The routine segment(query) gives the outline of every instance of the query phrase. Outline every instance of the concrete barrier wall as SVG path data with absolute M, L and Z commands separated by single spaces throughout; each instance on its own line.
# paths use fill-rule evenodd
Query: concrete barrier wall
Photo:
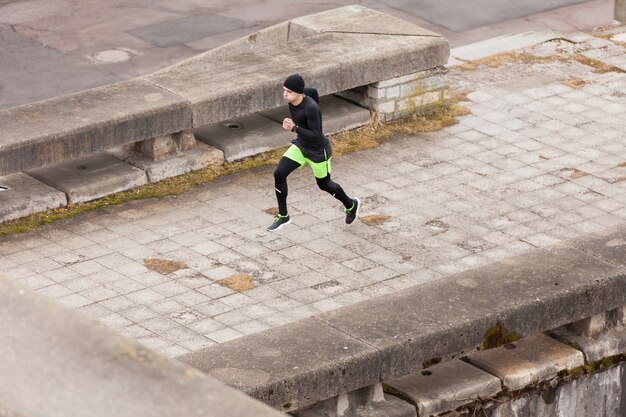
M 137 79 L 11 109 L 0 111 L 0 175 L 23 171 L 136 142 L 171 134 L 276 107 L 282 103 L 281 86 L 287 75 L 298 72 L 306 79 L 313 80 L 321 96 L 442 66 L 447 62 L 449 51 L 448 41 L 441 36 L 393 17 L 359 6 L 348 6 L 280 24 L 149 75 Z
M 131 340 L 124 338 L 102 325 L 41 297 L 30 290 L 20 286 L 0 276 L 0 332 L 2 339 L 0 346 L 0 416 L 21 417 L 64 417 L 75 416 L 88 417 L 187 416 L 217 417 L 256 416 L 277 417 L 283 414 L 179 362 L 164 357 Z
M 543 250 L 532 252 L 416 287 L 324 314 L 296 323 L 239 339 L 180 357 L 185 362 L 279 409 L 286 411 L 298 410 L 329 398 L 418 371 L 434 361 L 453 358 L 477 351 L 491 334 L 504 331 L 522 337 L 555 328 L 626 305 L 626 259 L 623 255 L 624 246 L 614 242 L 626 242 L 626 229 L 612 233 L 593 236 Z

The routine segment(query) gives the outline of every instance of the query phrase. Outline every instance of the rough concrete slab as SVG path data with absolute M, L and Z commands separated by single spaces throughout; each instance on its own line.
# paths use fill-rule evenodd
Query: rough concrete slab
M 402 0 L 379 0 L 384 4 L 396 8 L 400 8 L 406 12 L 422 18 L 435 24 L 440 25 L 452 31 L 459 32 L 473 29 L 503 21 L 522 17 L 570 5 L 581 3 L 586 0 L 555 0 L 548 2 L 540 0 L 531 0 L 523 2 L 503 2 L 499 0 L 485 0 L 455 3 L 451 12 L 451 5 L 435 0 L 429 0 L 417 2 Z
M 318 318 L 333 327 L 378 349 L 381 355 L 382 379 L 386 380 L 419 370 L 422 363 L 437 358 L 470 352 L 480 346 L 488 332 L 499 322 L 508 330 L 524 336 L 551 329 L 623 305 L 626 294 L 626 275 L 622 270 L 595 257 L 565 245 L 559 245 L 510 258 L 435 281 L 337 310 L 321 314 Z
M 334 134 L 342 131 L 349 130 L 365 125 L 370 121 L 370 114 L 369 110 L 335 96 L 329 95 L 320 97 L 320 108 L 322 112 L 324 133 L 328 135 Z M 274 109 L 258 113 L 276 122 L 281 123 L 284 118 L 290 117 L 287 105 Z
M 582 351 L 587 362 L 597 361 L 604 358 L 620 354 L 626 352 L 626 330 L 621 327 L 613 328 L 592 337 L 586 337 L 573 332 L 564 327 L 552 330 L 549 333 L 551 336 L 563 342 L 576 347 Z
M 459 60 L 469 61 L 478 59 L 504 52 L 520 49 L 555 39 L 564 38 L 568 36 L 549 30 L 544 31 L 538 31 L 526 32 L 518 34 L 505 35 L 474 43 L 455 48 L 450 51 L 450 57 Z
M 454 410 L 464 405 L 472 403 L 480 398 L 485 399 L 496 396 L 502 389 L 500 379 L 461 360 L 456 359 L 432 366 L 425 370 L 387 381 L 386 384 L 398 392 L 401 397 L 409 400 L 416 405 L 419 416 L 430 416 Z
M 257 114 L 253 114 L 239 118 L 231 119 L 205 127 L 193 130 L 196 139 L 223 151 L 226 161 L 233 161 L 263 152 L 283 147 L 288 146 L 293 135 L 283 129 L 281 124 Z
M 282 104 L 281 85 L 288 74 L 297 72 L 310 82 L 314 80 L 321 96 L 367 84 L 436 67 L 447 63 L 449 48 L 447 41 L 441 36 L 410 36 L 364 33 L 343 33 L 325 32 L 318 35 L 294 40 L 282 45 L 249 50 L 244 53 L 232 55 L 215 55 L 212 51 L 141 78 L 187 99 L 192 105 L 194 127 L 204 126 L 263 110 L 277 107 Z M 323 12 L 349 22 L 360 5 Z M 367 66 L 368 71 L 354 71 L 355 65 Z M 307 57 L 306 67 L 299 58 L 304 52 Z M 282 62 L 278 67 L 275 62 Z
M 626 267 L 626 256 L 624 256 L 626 252 L 626 229 L 618 228 L 612 233 L 601 233 L 582 237 L 573 241 L 572 245 L 583 251 L 594 255 L 608 262 L 622 267 Z
M 70 203 L 84 202 L 103 197 L 107 195 L 141 186 L 147 183 L 146 175 L 143 171 L 117 159 L 105 153 L 98 153 L 89 156 L 58 164 L 51 165 L 27 172 L 29 175 L 53 187 L 66 193 Z
M 67 204 L 67 199 L 64 193 L 45 184 L 23 173 L 17 173 L 0 178 L 0 223 L 5 221 L 22 217 L 32 214 L 63 206 Z
M 67 160 L 122 145 L 181 131 L 191 127 L 191 117 L 186 101 L 173 94 L 143 81 L 136 79 L 19 107 L 0 111 L 0 175 L 22 171 Z
M 330 32 L 349 33 L 364 33 L 393 35 L 416 36 L 442 36 L 438 34 L 416 25 L 387 14 L 357 5 L 353 5 L 337 9 L 337 13 L 317 13 L 293 19 L 291 24 L 300 26 L 316 33 Z M 350 18 L 346 19 L 348 13 Z
M 502 384 L 511 391 L 515 391 L 537 382 L 549 380 L 557 375 L 559 371 L 575 368 L 584 365 L 584 358 L 582 352 L 564 344 L 543 334 L 538 334 L 521 339 L 516 342 L 507 344 L 501 347 L 476 353 L 468 356 L 468 362 L 496 376 L 502 380 Z
M 284 415 L 266 406 L 182 363 L 164 357 L 129 339 L 124 338 L 103 325 L 88 319 L 84 315 L 70 311 L 0 276 L 0 331 L 4 340 L 0 345 L 0 415 L 31 417 L 37 416 L 62 417 L 70 416 L 101 417 L 114 415 L 120 417 L 143 416 L 200 416 L 213 417 L 254 415 L 267 417 Z
M 281 22 L 281 23 L 271 26 L 251 34 L 219 46 L 212 50 L 213 56 L 220 56 L 228 54 L 236 54 L 248 51 L 251 49 L 255 49 L 267 47 L 274 45 L 287 43 L 291 35 L 291 22 Z M 313 35 L 313 32 L 309 32 L 307 35 Z
M 20 32 L 8 28 L 4 29 L 0 26 L 0 43 L 2 47 L 2 56 L 0 60 L 0 108 L 10 108 L 41 99 L 43 97 L 52 97 L 64 94 L 68 94 L 85 89 L 121 81 L 122 77 L 113 73 L 105 71 L 98 67 L 86 66 L 83 57 L 68 56 Z M 8 12 L 3 10 L 0 15 Z M 23 82 L 27 79 L 28 83 Z
M 180 175 L 212 165 L 219 165 L 223 163 L 224 159 L 224 153 L 220 150 L 208 145 L 204 143 L 198 142 L 193 148 L 185 151 L 166 159 L 155 161 L 126 148 L 119 148 L 109 151 L 108 153 L 121 160 L 144 171 L 147 174 L 148 182 L 154 182 Z
M 282 327 L 221 344 L 178 357 L 182 361 L 262 401 L 286 412 L 302 408 L 323 400 L 372 384 L 372 380 L 379 381 L 378 355 L 371 347 L 338 331 L 315 319 L 306 319 Z
M 220 33 L 232 31 L 242 28 L 245 23 L 240 19 L 233 18 L 215 13 L 204 13 L 202 14 L 196 14 L 139 27 L 128 32 L 133 35 L 159 47 L 167 47 L 174 46 L 194 41 L 202 38 Z

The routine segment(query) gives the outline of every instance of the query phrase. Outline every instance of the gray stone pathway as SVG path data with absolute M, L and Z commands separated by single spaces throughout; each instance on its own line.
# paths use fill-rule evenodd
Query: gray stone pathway
M 291 175 L 289 201 L 292 224 L 272 235 L 264 230 L 273 218 L 264 211 L 275 206 L 272 167 L 226 177 L 176 197 L 127 203 L 49 225 L 29 234 L 0 238 L 0 272 L 159 351 L 174 356 L 422 283 L 510 256 L 626 222 L 626 62 L 624 45 L 581 34 L 578 45 L 563 41 L 548 42 L 525 51 L 530 54 L 561 59 L 505 63 L 497 67 L 481 66 L 474 70 L 450 69 L 452 88 L 469 93 L 464 104 L 473 114 L 459 118 L 459 124 L 430 134 L 396 136 L 379 147 L 336 159 L 332 175 L 349 193 L 360 197 L 363 203 L 362 217 L 378 215 L 383 223 L 344 225 L 344 212 L 336 201 L 318 190 L 310 172 L 304 169 Z M 599 74 L 572 58 L 577 52 L 623 69 Z M 145 259 L 185 262 L 187 267 L 166 275 L 147 268 Z M 221 281 L 240 274 L 252 276 L 252 289 L 236 291 Z

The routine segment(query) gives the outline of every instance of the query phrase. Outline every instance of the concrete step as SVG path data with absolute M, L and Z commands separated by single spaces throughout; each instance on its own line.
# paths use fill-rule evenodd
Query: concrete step
M 62 191 L 66 194 L 70 203 L 78 203 L 93 200 L 114 193 L 131 189 L 146 184 L 147 180 L 145 172 L 105 153 L 98 153 L 89 156 L 28 171 L 27 174 L 50 186 Z
M 240 159 L 263 152 L 288 146 L 295 135 L 282 129 L 282 120 L 290 115 L 286 105 L 271 110 L 245 116 L 194 130 L 196 139 L 223 151 L 225 160 L 232 161 Z M 320 105 L 323 115 L 323 124 L 324 132 L 328 135 L 362 126 L 368 123 L 370 119 L 370 114 L 368 110 L 343 99 L 333 96 L 325 96 L 320 98 Z
M 416 405 L 419 416 L 426 416 L 437 415 L 452 411 L 462 406 L 470 404 L 478 398 L 490 398 L 496 396 L 501 390 L 500 379 L 465 362 L 456 359 L 432 366 L 427 369 L 385 382 L 386 384 Z
M 61 207 L 66 205 L 67 201 L 65 193 L 49 186 L 23 173 L 18 173 L 0 177 L 0 222 L 15 219 L 35 213 Z
M 157 161 L 150 159 L 125 147 L 116 148 L 107 152 L 118 159 L 123 161 L 146 172 L 149 183 L 157 182 L 172 177 L 180 175 L 212 165 L 218 165 L 224 162 L 223 152 L 213 147 L 198 141 L 193 148 Z
M 251 114 L 246 116 L 229 120 L 194 130 L 194 134 L 197 140 L 201 141 L 222 151 L 226 161 L 233 161 L 288 145 L 292 134 L 284 130 L 280 124 L 258 114 Z
M 511 391 L 518 390 L 537 382 L 548 380 L 557 376 L 559 371 L 576 368 L 584 364 L 584 358 L 582 352 L 540 333 L 506 344 L 504 346 L 479 352 L 469 356 L 468 359 L 471 364 L 486 371 L 500 379 L 504 387 Z

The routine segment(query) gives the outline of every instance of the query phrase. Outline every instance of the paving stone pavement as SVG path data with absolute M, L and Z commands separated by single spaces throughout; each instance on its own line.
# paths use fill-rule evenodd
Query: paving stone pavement
M 264 231 L 273 218 L 264 211 L 275 206 L 272 169 L 267 167 L 222 178 L 179 196 L 123 204 L 51 224 L 28 234 L 0 238 L 0 269 L 2 273 L 167 355 L 174 356 L 399 290 L 517 254 L 620 224 L 626 220 L 626 65 L 623 44 L 579 33 L 576 44 L 562 40 L 545 43 L 524 51 L 525 55 L 496 66 L 481 65 L 474 69 L 453 68 L 449 71 L 453 89 L 468 94 L 463 104 L 472 112 L 444 130 L 426 134 L 395 136 L 377 148 L 336 158 L 333 175 L 349 194 L 361 197 L 363 217 L 377 215 L 383 223 L 344 225 L 344 213 L 335 200 L 318 190 L 311 174 L 305 169 L 291 175 L 289 201 L 292 224 L 274 234 Z M 186 267 L 170 273 L 160 273 L 146 267 L 147 258 L 183 262 Z M 574 59 L 578 53 L 616 66 L 603 73 Z M 253 278 L 251 288 L 239 291 L 222 280 L 245 273 Z

